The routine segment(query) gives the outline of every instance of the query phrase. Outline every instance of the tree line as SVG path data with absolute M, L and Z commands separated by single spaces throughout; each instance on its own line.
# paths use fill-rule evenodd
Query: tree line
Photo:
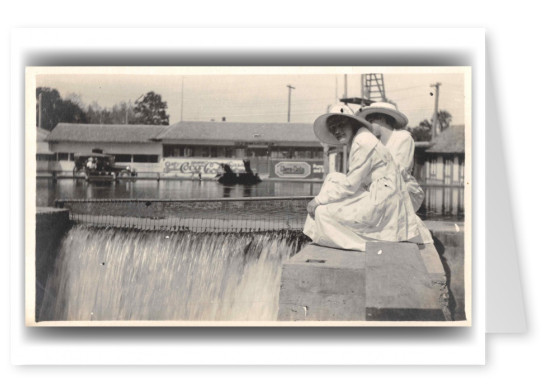
M 62 98 L 57 90 L 47 87 L 38 87 L 36 91 L 37 104 L 36 109 L 36 125 L 50 131 L 60 122 L 71 123 L 112 124 L 136 124 L 169 125 L 169 116 L 166 112 L 167 104 L 160 95 L 151 90 L 133 102 L 121 102 L 109 108 L 104 108 L 96 102 L 85 106 L 77 94 L 69 94 L 66 99 Z M 407 128 L 415 141 L 430 141 L 432 137 L 432 120 L 425 119 L 416 126 Z M 453 116 L 448 112 L 443 110 L 438 112 L 437 118 L 440 129 L 444 130 L 450 126 Z M 41 102 L 41 113 L 39 113 L 39 98 Z
M 432 137 L 432 130 L 433 120 L 424 119 L 426 120 L 421 121 L 418 126 L 414 127 L 406 127 L 411 132 L 412 136 L 415 141 L 431 141 Z M 448 112 L 444 110 L 438 112 L 437 119 L 440 130 L 443 131 L 449 127 L 452 120 L 452 115 Z
M 85 106 L 77 94 L 69 94 L 64 100 L 57 90 L 49 87 L 37 87 L 36 92 L 36 126 L 51 131 L 59 123 L 121 124 L 169 125 L 169 116 L 166 111 L 167 103 L 162 100 L 162 96 L 152 91 L 148 92 L 133 102 L 121 102 L 109 108 L 104 108 L 96 102 Z

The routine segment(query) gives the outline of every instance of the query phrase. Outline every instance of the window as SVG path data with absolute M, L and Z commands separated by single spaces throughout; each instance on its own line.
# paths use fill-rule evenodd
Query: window
M 273 150 L 272 148 L 270 155 L 272 158 L 287 159 L 291 158 L 291 151 L 288 149 L 278 148 L 274 148 Z
M 235 150 L 235 157 L 238 158 L 242 159 L 242 158 L 246 157 L 246 152 L 245 148 L 238 148 L 236 149 Z
M 164 145 L 163 148 L 163 156 L 166 157 L 191 157 L 192 155 L 192 148 L 188 147 L 184 145 Z
M 158 155 L 133 155 L 133 162 L 136 163 L 157 163 L 158 161 Z
M 209 157 L 210 155 L 210 147 L 206 146 L 195 146 L 193 149 L 193 157 Z
M 53 154 L 37 154 L 36 156 L 36 160 L 39 161 L 55 161 L 55 155 Z
M 58 151 L 57 156 L 57 161 L 68 161 L 69 159 L 69 154 L 67 153 L 59 153 Z
M 235 149 L 230 147 L 226 147 L 225 150 L 224 157 L 229 158 L 234 158 L 235 156 Z
M 460 184 L 464 184 L 464 175 L 465 165 L 464 161 L 461 161 L 459 167 L 459 180 Z
M 294 158 L 301 159 L 311 158 L 311 151 L 303 150 L 295 150 L 293 156 Z
M 245 157 L 245 149 L 237 147 L 229 146 L 193 145 L 163 145 L 163 157 L 208 158 L 235 158 L 240 156 Z
M 453 160 L 449 159 L 446 159 L 444 163 L 444 183 L 447 184 L 451 184 L 452 166 L 453 168 Z
M 128 154 L 118 154 L 116 155 L 115 156 L 115 162 L 126 162 L 131 162 L 132 158 L 131 160 L 132 155 Z
M 312 158 L 319 159 L 323 159 L 324 157 L 324 153 L 323 149 L 315 149 L 312 154 Z
M 459 183 L 459 158 L 456 156 L 455 155 L 453 162 L 452 179 L 452 183 L 457 184 Z
M 435 179 L 437 174 L 436 175 L 437 163 L 437 159 L 435 158 L 433 158 L 430 163 L 430 177 L 431 179 Z
M 163 145 L 163 157 L 174 157 L 173 152 L 173 146 L 169 145 Z

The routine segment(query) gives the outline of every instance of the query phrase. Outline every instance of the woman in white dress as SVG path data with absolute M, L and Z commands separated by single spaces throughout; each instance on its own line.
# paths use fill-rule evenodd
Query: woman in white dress
M 363 108 L 358 111 L 356 115 L 364 119 L 372 125 L 380 135 L 380 139 L 389 151 L 393 157 L 395 162 L 399 167 L 407 187 L 415 212 L 421 207 L 424 199 L 424 192 L 412 173 L 414 162 L 415 143 L 410 133 L 406 130 L 398 130 L 404 129 L 408 122 L 407 116 L 398 110 L 392 103 L 384 102 L 378 102 Z
M 378 139 L 379 134 L 377 128 L 362 118 L 355 115 L 345 105 L 339 109 L 334 107 L 332 112 L 321 116 L 314 122 L 314 130 L 317 136 L 322 142 L 332 145 L 346 144 L 350 151 L 348 174 L 334 173 L 327 175 L 319 194 L 308 205 L 308 214 L 303 232 L 312 239 L 314 243 L 326 246 L 350 250 L 365 251 L 366 242 L 377 240 L 397 242 L 401 241 L 432 242 L 430 235 L 422 235 L 424 226 L 416 215 L 399 167 L 395 163 L 389 151 Z

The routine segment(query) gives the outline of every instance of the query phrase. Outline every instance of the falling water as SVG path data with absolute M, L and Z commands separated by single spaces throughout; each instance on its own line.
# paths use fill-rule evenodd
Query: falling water
M 102 229 L 77 225 L 69 230 L 62 243 L 54 269 L 47 281 L 39 320 L 223 320 L 240 320 L 269 321 L 277 318 L 281 268 L 282 261 L 289 258 L 299 250 L 304 240 L 302 236 L 293 232 L 249 233 L 146 232 L 108 228 Z

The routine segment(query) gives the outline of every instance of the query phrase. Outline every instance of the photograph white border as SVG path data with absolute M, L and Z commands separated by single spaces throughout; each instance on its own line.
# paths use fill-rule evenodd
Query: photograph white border
M 358 75 L 366 73 L 377 73 L 401 75 L 432 74 L 462 74 L 464 78 L 465 158 L 465 190 L 464 257 L 464 299 L 466 320 L 456 321 L 279 321 L 193 321 L 179 320 L 157 321 L 140 320 L 94 321 L 35 321 L 36 273 L 35 263 L 36 197 L 36 160 L 31 158 L 25 160 L 26 173 L 25 209 L 26 253 L 25 276 L 26 325 L 40 327 L 107 326 L 146 327 L 222 327 L 227 326 L 238 327 L 470 327 L 472 323 L 471 304 L 472 289 L 471 284 L 471 238 L 472 234 L 471 219 L 471 179 L 472 175 L 471 154 L 472 131 L 471 122 L 472 101 L 471 96 L 472 76 L 470 67 L 343 67 L 306 66 L 302 67 L 27 67 L 25 74 L 26 99 L 25 116 L 25 146 L 26 156 L 31 157 L 36 155 L 36 138 L 33 133 L 36 128 L 35 108 L 37 104 L 35 95 L 37 77 L 52 75 L 180 75 L 184 76 L 197 75 L 315 75 Z

